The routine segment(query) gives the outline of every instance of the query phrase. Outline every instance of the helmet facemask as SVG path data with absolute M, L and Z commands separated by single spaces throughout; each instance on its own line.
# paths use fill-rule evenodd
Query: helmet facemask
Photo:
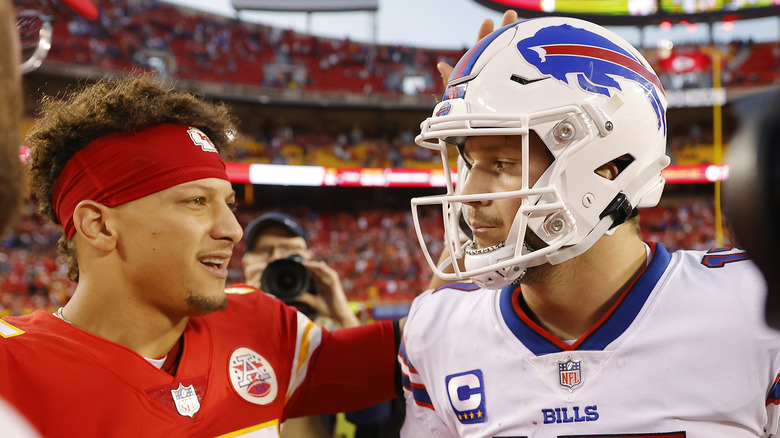
M 547 262 L 546 256 L 567 244 L 576 228 L 574 219 L 565 206 L 556 188 L 546 183 L 556 175 L 556 166 L 550 166 L 533 185 L 529 179 L 530 171 L 531 136 L 536 136 L 536 141 L 542 142 L 535 133 L 529 129 L 536 120 L 562 120 L 553 127 L 559 134 L 559 146 L 562 151 L 568 146 L 570 151 L 576 151 L 588 138 L 585 123 L 577 119 L 574 108 L 562 108 L 561 113 L 549 112 L 538 114 L 508 115 L 515 121 L 522 120 L 521 124 L 506 128 L 478 128 L 479 135 L 519 136 L 521 140 L 521 151 L 522 180 L 520 189 L 511 191 L 462 194 L 460 188 L 469 176 L 469 168 L 462 156 L 458 157 L 458 184 L 453 184 L 450 170 L 445 171 L 447 195 L 421 197 L 412 199 L 413 218 L 420 238 L 418 208 L 424 205 L 441 205 L 445 224 L 444 240 L 445 244 L 444 251 L 449 251 L 449 258 L 437 266 L 433 262 L 424 240 L 420 240 L 426 258 L 438 277 L 452 281 L 470 278 L 483 287 L 498 288 L 514 283 L 521 278 L 527 267 L 537 266 Z M 518 198 L 521 202 L 505 240 L 489 247 L 478 248 L 473 240 L 463 241 L 460 225 L 461 217 L 468 209 L 467 202 L 490 201 Z M 436 129 L 436 124 L 452 124 L 457 117 L 443 117 L 423 123 L 422 133 L 417 139 L 419 145 L 438 150 L 444 163 L 449 163 L 449 153 L 446 140 L 438 138 L 436 143 L 426 142 L 427 135 Z M 539 237 L 544 236 L 542 245 L 528 243 L 527 233 L 532 232 L 528 223 L 538 223 L 543 233 L 533 232 Z M 482 123 L 478 118 L 466 120 L 473 125 Z M 459 266 L 451 260 L 462 260 L 464 267 Z M 444 273 L 448 266 L 454 273 Z M 548 155 L 555 158 L 549 149 Z M 459 130 L 452 130 L 455 135 Z
M 609 76 L 618 86 L 606 94 L 589 86 L 588 78 L 577 72 L 567 73 L 565 81 L 542 73 L 526 61 L 517 49 L 524 42 L 549 29 L 562 28 L 562 33 L 586 31 L 573 26 L 581 26 L 605 40 L 615 41 L 604 28 L 579 20 L 556 18 L 529 20 L 502 28 L 482 40 L 459 63 L 445 93 L 445 100 L 436 106 L 433 115 L 421 124 L 421 133 L 416 139 L 417 145 L 440 151 L 445 170 L 446 194 L 412 199 L 413 217 L 424 255 L 437 276 L 448 281 L 469 279 L 486 288 L 497 289 L 519 281 L 526 268 L 548 263 L 557 264 L 583 253 L 601 237 L 634 213 L 634 208 L 654 205 L 658 202 L 664 182 L 660 172 L 670 161 L 665 155 L 665 123 L 657 122 L 659 89 L 647 90 L 647 84 L 637 82 L 634 77 Z M 457 185 L 453 181 L 446 139 L 501 135 L 522 137 L 522 184 L 516 191 L 461 194 L 460 190 L 470 173 L 461 156 L 458 160 Z M 476 248 L 471 241 L 463 242 L 459 226 L 465 203 L 518 197 L 521 201 L 505 241 L 488 248 Z M 421 232 L 417 210 L 424 205 L 441 205 L 444 225 L 444 250 L 448 257 L 438 266 L 434 263 Z M 533 185 L 529 180 L 529 135 L 537 135 L 554 160 Z M 612 178 L 605 178 L 595 171 L 608 163 L 618 163 L 619 173 Z M 530 232 L 544 244 L 528 245 Z M 622 54 L 634 49 L 626 42 Z M 660 106 L 665 111 L 665 98 Z

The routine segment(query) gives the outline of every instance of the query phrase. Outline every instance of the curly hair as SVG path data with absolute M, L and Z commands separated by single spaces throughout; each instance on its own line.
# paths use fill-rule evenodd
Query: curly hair
M 48 96 L 42 99 L 38 118 L 27 133 L 27 143 L 31 150 L 29 166 L 30 189 L 37 203 L 40 214 L 56 223 L 60 223 L 52 207 L 52 195 L 56 181 L 68 161 L 80 150 L 95 140 L 111 133 L 138 131 L 165 123 L 185 124 L 196 127 L 207 135 L 224 158 L 232 152 L 237 131 L 235 118 L 223 103 L 212 103 L 148 74 L 123 77 L 106 77 L 79 91 L 71 92 L 61 99 Z M 71 280 L 78 281 L 78 267 L 74 245 L 64 234 L 58 243 L 60 254 L 69 267 L 68 275 Z

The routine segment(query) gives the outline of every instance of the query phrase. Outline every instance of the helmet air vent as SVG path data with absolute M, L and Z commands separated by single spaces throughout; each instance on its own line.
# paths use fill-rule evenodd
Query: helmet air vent
M 510 81 L 511 80 L 518 83 L 522 85 L 526 85 L 543 80 L 548 78 L 549 77 L 545 77 L 534 79 L 527 79 L 514 74 L 510 77 Z

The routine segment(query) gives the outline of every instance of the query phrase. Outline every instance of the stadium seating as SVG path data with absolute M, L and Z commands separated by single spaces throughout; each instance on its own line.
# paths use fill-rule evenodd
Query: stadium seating
M 334 93 L 403 95 L 405 76 L 423 77 L 426 86 L 415 91 L 420 94 L 435 94 L 441 91 L 435 62 L 443 60 L 453 64 L 464 51 L 385 45 L 376 46 L 347 40 L 322 38 L 189 10 L 153 0 L 97 0 L 101 15 L 97 22 L 88 22 L 73 14 L 55 25 L 57 40 L 46 63 L 93 66 L 109 71 L 155 70 L 172 78 L 281 89 L 295 89 Z M 296 215 L 311 232 L 313 252 L 340 273 L 350 299 L 364 303 L 368 309 L 378 303 L 409 303 L 427 284 L 431 274 L 414 235 L 408 202 L 378 208 L 370 205 L 361 210 L 340 213 L 315 211 L 302 207 L 289 213 Z M 271 122 L 270 135 L 244 131 L 236 159 L 241 162 L 314 165 L 333 167 L 391 167 L 438 168 L 439 155 L 414 145 L 410 132 L 388 135 L 360 131 L 360 138 L 350 138 L 350 126 L 337 133 L 298 130 Z M 64 266 L 57 263 L 56 242 L 60 235 L 56 226 L 43 222 L 29 204 L 15 228 L 0 241 L 0 315 L 27 313 L 35 309 L 53 310 L 66 302 L 76 286 L 67 279 Z M 715 246 L 713 202 L 710 196 L 665 197 L 659 207 L 643 210 L 641 217 L 643 239 L 661 241 L 670 251 L 679 248 L 707 248 Z M 776 83 L 780 78 L 780 43 L 734 43 L 723 48 L 726 54 L 725 86 L 750 86 Z M 705 126 L 686 124 L 684 128 L 669 130 L 669 150 L 675 164 L 699 164 L 712 162 L 712 137 Z M 423 217 L 427 238 L 434 243 L 441 238 L 436 217 Z M 244 249 L 239 245 L 230 264 L 230 281 L 243 281 L 239 261 Z M 243 226 L 263 212 L 241 209 L 238 217 Z M 677 49 L 679 53 L 693 53 L 699 49 L 684 46 Z M 674 72 L 660 71 L 662 80 Z M 735 243 L 727 234 L 726 244 Z
M 430 270 L 423 257 L 416 238 L 407 204 L 381 208 L 368 207 L 364 210 L 337 213 L 312 211 L 304 207 L 289 212 L 301 218 L 301 223 L 310 233 L 310 245 L 316 258 L 324 260 L 339 273 L 349 299 L 361 303 L 369 310 L 374 306 L 400 303 L 408 304 L 430 281 Z M 0 316 L 27 313 L 36 309 L 54 310 L 66 302 L 76 286 L 67 279 L 65 267 L 57 263 L 56 242 L 60 235 L 57 227 L 40 219 L 29 204 L 16 227 L 0 243 Z M 643 239 L 662 242 L 669 251 L 681 248 L 704 249 L 715 247 L 713 201 L 694 197 L 664 199 L 660 206 L 643 210 L 640 218 Z M 243 245 L 239 244 L 230 263 L 230 283 L 243 281 L 240 259 L 244 251 Z M 440 217 L 423 217 L 423 226 L 429 241 L 436 242 L 440 237 Z M 237 215 L 243 226 L 264 212 L 242 208 Z M 735 244 L 727 234 L 726 244 Z M 434 245 L 434 251 L 441 251 L 441 245 Z

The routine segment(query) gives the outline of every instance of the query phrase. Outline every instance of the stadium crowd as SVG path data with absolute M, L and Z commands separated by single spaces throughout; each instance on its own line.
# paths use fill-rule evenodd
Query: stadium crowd
M 416 146 L 411 131 L 404 131 L 397 135 L 383 136 L 376 134 L 363 133 L 363 129 L 355 128 L 342 132 L 334 137 L 321 133 L 297 133 L 292 127 L 281 125 L 269 135 L 258 133 L 245 133 L 239 148 L 236 161 L 250 163 L 303 165 L 313 165 L 330 167 L 429 168 L 440 168 L 440 156 L 438 152 Z M 697 123 L 691 123 L 670 131 L 667 152 L 672 159 L 672 164 L 685 165 L 714 163 L 712 127 Z M 725 148 L 733 132 L 729 131 L 724 134 Z M 361 133 L 355 136 L 355 129 Z
M 339 273 L 349 299 L 361 303 L 369 310 L 378 303 L 408 303 L 429 284 L 430 271 L 421 253 L 407 206 L 368 208 L 362 211 L 320 212 L 302 207 L 287 212 L 301 219 L 301 223 L 310 233 L 310 246 L 316 258 L 324 260 Z M 57 262 L 56 243 L 60 235 L 57 227 L 40 219 L 29 204 L 15 226 L 0 243 L 0 316 L 28 313 L 36 309 L 54 310 L 65 303 L 76 286 L 67 279 L 65 266 Z M 665 199 L 660 206 L 643 210 L 640 220 L 644 240 L 660 241 L 670 252 L 680 248 L 705 249 L 715 247 L 713 202 L 702 198 L 687 197 Z M 243 282 L 240 259 L 244 251 L 243 245 L 237 245 L 230 266 L 230 282 Z M 422 218 L 429 242 L 437 242 L 440 217 Z M 243 227 L 264 211 L 242 208 L 236 213 Z M 726 244 L 732 244 L 731 236 L 726 236 Z M 436 251 L 441 251 L 441 246 L 434 246 Z
M 123 1 L 119 0 L 98 0 L 97 5 L 101 12 L 98 21 L 88 21 L 71 11 L 62 11 L 73 16 L 55 23 L 55 33 L 61 42 L 53 46 L 47 62 L 95 66 L 120 71 L 147 69 L 170 77 L 240 85 L 358 93 L 415 94 L 436 94 L 439 90 L 439 76 L 435 67 L 437 61 L 453 64 L 466 49 L 457 50 L 362 43 L 344 39 L 322 38 L 264 25 L 192 10 L 154 0 Z M 723 62 L 723 85 L 728 86 L 750 86 L 772 84 L 780 81 L 780 42 L 758 43 L 737 40 L 712 47 L 686 43 L 669 50 L 648 47 L 644 51 L 667 89 L 706 88 L 712 85 L 711 51 L 718 51 Z
M 376 45 L 353 42 L 348 39 L 329 39 L 301 34 L 288 30 L 192 11 L 153 0 L 128 2 L 116 0 L 101 0 L 96 2 L 101 12 L 99 20 L 92 22 L 74 16 L 55 25 L 55 32 L 65 40 L 54 46 L 49 56 L 50 61 L 96 66 L 116 70 L 153 69 L 164 75 L 179 78 L 253 86 L 375 93 L 434 92 L 439 83 L 435 65 L 438 60 L 454 61 L 462 54 L 463 50 L 437 50 L 397 45 Z M 403 80 L 414 76 L 416 86 L 410 90 Z

